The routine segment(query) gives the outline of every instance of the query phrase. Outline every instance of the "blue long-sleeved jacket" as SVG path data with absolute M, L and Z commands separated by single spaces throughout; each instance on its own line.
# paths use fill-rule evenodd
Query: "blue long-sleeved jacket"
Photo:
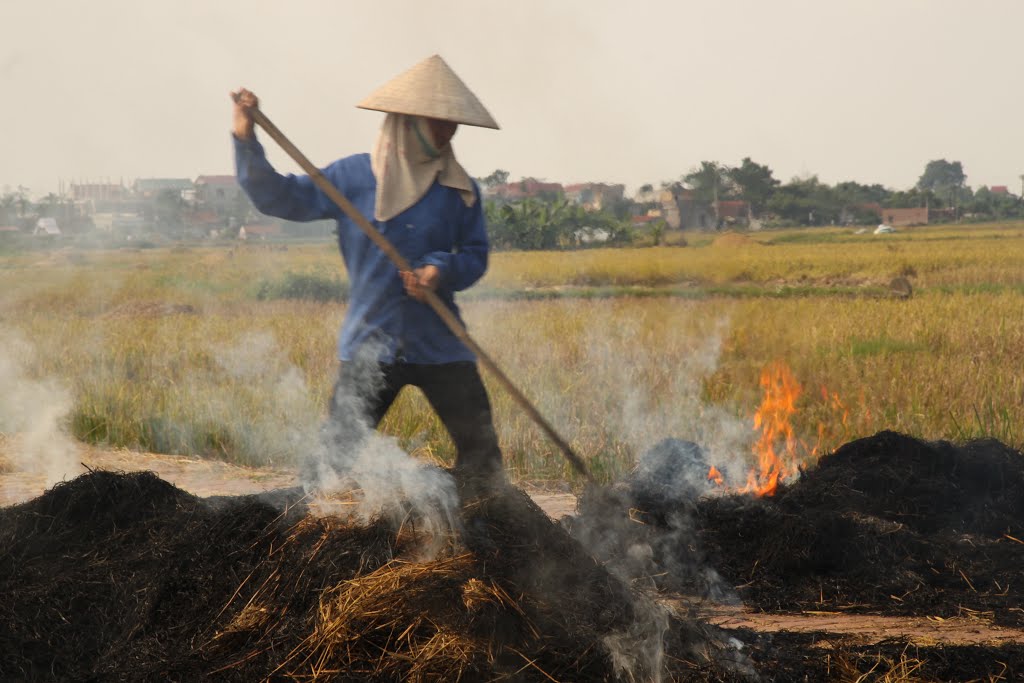
M 476 360 L 473 354 L 428 306 L 407 296 L 395 265 L 307 176 L 283 175 L 276 172 L 267 160 L 262 146 L 255 138 L 245 141 L 234 138 L 237 180 L 260 212 L 292 221 L 337 220 L 338 243 L 350 280 L 350 303 L 338 339 L 338 358 L 349 362 L 365 344 L 377 344 L 377 360 L 387 363 L 398 362 L 433 364 Z M 323 175 L 378 229 L 413 266 L 436 265 L 442 273 L 437 295 L 459 317 L 453 294 L 474 284 L 486 271 L 489 247 L 478 186 L 474 205 L 467 207 L 457 190 L 435 183 L 416 204 L 387 222 L 374 220 L 376 183 L 368 153 L 342 158 L 322 170 Z

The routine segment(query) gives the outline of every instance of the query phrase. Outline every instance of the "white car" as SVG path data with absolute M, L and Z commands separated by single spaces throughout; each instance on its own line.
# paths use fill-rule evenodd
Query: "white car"
M 881 224 L 874 230 L 874 234 L 882 234 L 895 233 L 896 231 L 893 227 L 885 224 Z

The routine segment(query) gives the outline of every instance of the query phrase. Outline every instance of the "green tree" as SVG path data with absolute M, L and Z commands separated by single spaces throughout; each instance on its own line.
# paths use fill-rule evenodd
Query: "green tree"
M 47 217 L 62 218 L 60 209 L 63 203 L 63 199 L 52 191 L 39 200 L 36 205 L 38 213 L 42 217 Z
M 659 246 L 662 242 L 667 226 L 666 222 L 663 220 L 658 220 L 650 222 L 649 233 L 652 239 L 653 246 Z
M 771 169 L 767 166 L 755 163 L 749 157 L 745 157 L 742 161 L 740 166 L 732 168 L 726 170 L 726 175 L 738 193 L 739 197 L 750 203 L 754 212 L 759 213 L 763 211 L 776 188 L 780 185 L 780 181 L 774 178 Z
M 840 222 L 842 215 L 843 203 L 837 196 L 835 190 L 827 184 L 820 182 L 816 175 L 805 178 L 795 178 L 775 191 L 768 202 L 768 210 L 786 221 L 801 225 L 814 226 Z
M 929 190 L 922 190 L 915 187 L 908 190 L 904 190 L 892 192 L 882 203 L 883 207 L 890 208 L 914 208 L 928 206 L 934 208 L 941 208 L 946 205 L 941 196 L 935 194 Z
M 15 216 L 17 197 L 15 193 L 11 192 L 7 192 L 0 196 L 0 222 L 7 223 L 12 221 Z
M 966 177 L 961 162 L 957 161 L 951 162 L 944 159 L 930 161 L 927 165 L 924 172 L 919 179 L 916 187 L 920 190 L 930 191 L 935 195 L 943 198 L 951 207 L 956 208 L 971 199 L 971 192 L 966 186 Z
M 697 198 L 711 204 L 715 215 L 716 225 L 719 221 L 718 210 L 718 202 L 730 195 L 731 185 L 728 175 L 728 168 L 714 161 L 702 161 L 700 166 L 683 177 L 683 181 L 692 190 Z
M 17 207 L 19 217 L 24 217 L 31 206 L 31 202 L 29 199 L 29 188 L 21 185 L 18 185 L 15 192 L 15 203 Z
M 502 169 L 497 169 L 489 175 L 485 177 L 476 179 L 481 186 L 487 188 L 494 187 L 507 184 L 510 173 Z
M 545 203 L 537 199 L 528 198 L 521 201 L 498 205 L 490 204 L 494 208 L 489 211 L 489 231 L 492 242 L 498 247 L 532 250 L 554 248 L 557 244 L 557 234 L 551 221 L 551 211 L 545 208 Z
M 924 172 L 920 177 L 916 186 L 919 190 L 930 190 L 937 193 L 941 193 L 951 188 L 960 188 L 965 185 L 966 176 L 960 161 L 950 162 L 945 159 L 928 161 Z
M 610 233 L 612 242 L 625 243 L 630 240 L 631 233 L 627 222 L 618 219 L 608 211 L 589 212 L 561 197 L 552 199 L 528 198 L 520 201 L 504 203 L 486 202 L 484 207 L 491 242 L 497 248 L 532 250 L 543 250 L 579 246 L 578 232 L 583 228 L 602 228 Z
M 728 194 L 731 186 L 728 174 L 728 168 L 714 161 L 702 161 L 699 167 L 694 169 L 683 177 L 683 182 L 693 190 L 697 198 L 709 202 L 716 202 Z
M 157 225 L 165 229 L 172 228 L 179 228 L 183 225 L 186 203 L 179 191 L 172 189 L 164 189 L 159 192 L 154 201 L 154 218 Z
M 848 206 L 876 203 L 880 204 L 890 198 L 891 191 L 879 184 L 865 185 L 852 181 L 846 181 L 837 184 L 834 188 L 837 198 Z
M 987 186 L 983 186 L 973 193 L 972 198 L 963 204 L 964 211 L 971 215 L 971 220 L 1000 220 L 1021 217 L 1022 209 L 1019 199 L 1008 193 L 994 193 Z

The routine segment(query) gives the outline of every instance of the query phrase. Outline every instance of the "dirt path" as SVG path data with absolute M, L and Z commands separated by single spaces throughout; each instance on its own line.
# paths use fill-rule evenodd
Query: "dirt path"
M 152 471 L 165 480 L 198 496 L 223 495 L 243 495 L 292 486 L 296 483 L 294 473 L 269 469 L 240 467 L 217 461 L 186 457 L 135 452 L 123 449 L 103 449 L 81 445 L 78 459 L 82 466 L 68 478 L 84 473 L 88 469 L 100 469 L 116 471 Z M 47 488 L 46 474 L 40 472 L 26 471 L 9 471 L 1 464 L 11 461 L 6 450 L 17 446 L 8 440 L 0 444 L 0 507 L 27 501 L 42 494 Z
M 192 457 L 137 452 L 124 449 L 103 449 L 80 444 L 79 460 L 81 465 L 68 479 L 83 473 L 87 470 L 136 471 L 147 470 L 180 488 L 201 497 L 217 495 L 244 495 L 297 486 L 295 471 L 266 468 L 241 467 L 223 462 Z M 4 438 L 0 443 L 0 507 L 24 502 L 40 495 L 48 488 L 45 473 L 10 470 L 11 450 L 18 447 L 17 440 Z M 531 486 L 524 486 L 525 490 L 549 516 L 556 520 L 575 512 L 576 499 L 572 493 L 554 492 Z
M 743 606 L 697 605 L 684 599 L 665 600 L 667 605 L 685 613 L 693 613 L 708 622 L 729 630 L 746 629 L 769 633 L 779 632 L 822 633 L 823 638 L 819 645 L 825 648 L 838 641 L 860 644 L 874 644 L 889 640 L 913 643 L 922 646 L 947 645 L 978 645 L 997 646 L 1010 643 L 1024 643 L 1024 631 L 994 624 L 990 613 L 969 613 L 953 618 L 945 618 L 930 616 L 891 616 L 871 614 L 852 614 L 837 612 L 764 613 L 751 611 Z

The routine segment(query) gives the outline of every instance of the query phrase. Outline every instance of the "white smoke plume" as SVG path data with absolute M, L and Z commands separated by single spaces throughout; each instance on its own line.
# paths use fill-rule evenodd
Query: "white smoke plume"
M 362 396 L 381 382 L 376 346 L 369 344 L 362 350 L 366 360 L 346 364 L 346 372 L 357 375 L 352 383 L 363 390 L 359 395 L 341 394 L 335 397 L 334 418 L 324 421 L 324 407 L 314 402 L 300 372 L 287 358 L 271 333 L 261 332 L 247 335 L 232 345 L 216 349 L 215 357 L 221 370 L 250 388 L 249 400 L 258 402 L 259 420 L 248 426 L 248 437 L 266 454 L 288 454 L 288 459 L 299 467 L 300 482 L 317 502 L 315 508 L 323 512 L 344 514 L 365 522 L 377 517 L 385 517 L 394 525 L 412 524 L 428 538 L 442 539 L 455 527 L 458 507 L 454 481 L 446 471 L 421 463 L 401 449 L 396 439 L 381 435 L 363 419 L 366 411 Z M 332 494 L 344 493 L 343 503 L 332 502 Z M 228 416 L 228 406 L 220 406 L 214 411 Z
M 609 345 L 596 345 L 589 348 L 591 367 L 602 368 L 606 376 L 601 383 L 615 392 L 608 404 L 619 406 L 619 410 L 607 416 L 608 429 L 639 454 L 669 437 L 693 442 L 700 445 L 707 459 L 728 474 L 745 472 L 750 463 L 746 456 L 752 439 L 751 422 L 736 417 L 720 407 L 709 404 L 702 398 L 702 381 L 717 370 L 724 336 L 728 328 L 728 319 L 715 320 L 710 330 L 701 336 L 684 341 L 690 351 L 678 358 L 673 366 L 665 366 L 664 350 L 640 343 L 629 343 L 629 338 L 637 332 L 618 320 L 615 334 L 625 338 L 626 343 L 617 344 L 616 348 L 628 348 L 629 358 L 616 357 Z M 663 367 L 657 392 L 635 376 L 635 368 L 652 368 Z
M 650 602 L 641 610 L 638 605 L 636 621 L 626 631 L 610 634 L 604 637 L 602 643 L 610 655 L 614 669 L 621 680 L 638 683 L 644 681 L 659 683 L 663 680 L 665 650 L 664 639 L 669 627 L 669 620 L 667 610 Z
M 235 343 L 214 349 L 214 356 L 221 370 L 234 380 L 232 387 L 246 387 L 244 393 L 234 389 L 228 395 L 209 397 L 216 405 L 210 405 L 212 415 L 220 415 L 226 427 L 235 427 L 240 433 L 238 437 L 247 439 L 252 450 L 261 454 L 263 461 L 269 464 L 294 462 L 300 456 L 316 446 L 316 434 L 322 409 L 314 400 L 301 372 L 289 359 L 270 332 L 254 332 L 245 335 Z M 233 417 L 240 407 L 232 404 L 241 400 L 248 402 L 246 413 L 258 414 L 258 418 L 239 426 Z
M 733 481 L 740 481 L 750 465 L 749 453 L 753 438 L 752 423 L 704 400 L 703 381 L 716 371 L 729 321 L 722 317 L 690 338 L 672 338 L 672 353 L 642 338 L 641 322 L 631 324 L 618 317 L 595 316 L 587 326 L 595 341 L 586 348 L 586 375 L 604 394 L 608 412 L 602 416 L 605 433 L 628 446 L 639 458 L 636 469 L 618 486 L 581 503 L 580 515 L 570 523 L 572 535 L 605 564 L 606 568 L 629 586 L 657 589 L 656 583 L 674 580 L 707 599 L 718 602 L 739 602 L 735 592 L 701 556 L 694 553 L 696 533 L 692 514 L 697 498 L 709 491 L 708 472 L 711 463 Z M 626 630 L 608 635 L 602 640 L 622 680 L 660 680 L 669 618 L 666 608 L 642 597 L 636 602 L 636 621 Z M 652 504 L 672 511 L 657 525 L 637 524 L 628 512 Z M 713 649 L 729 651 L 736 673 L 746 676 L 756 675 L 734 645 L 722 641 Z M 554 411 L 556 424 L 574 424 L 564 416 L 565 397 L 550 398 L 542 402 Z M 657 386 L 653 388 L 651 368 L 661 368 L 661 373 L 653 373 Z
M 459 502 L 454 479 L 444 470 L 418 461 L 402 450 L 396 439 L 381 435 L 365 418 L 367 411 L 365 398 L 382 380 L 374 345 L 365 345 L 360 358 L 345 364 L 344 371 L 353 379 L 348 384 L 356 390 L 339 390 L 333 397 L 332 416 L 322 428 L 317 446 L 308 452 L 308 456 L 300 466 L 302 485 L 327 501 L 332 493 L 353 493 L 345 512 L 365 521 L 378 517 L 388 518 L 395 527 L 411 525 L 429 541 L 423 549 L 425 556 L 432 556 L 441 549 L 458 525 Z M 329 502 L 321 502 L 322 509 L 331 510 Z
M 10 333 L 1 333 L 0 338 L 0 385 L 5 388 L 0 393 L 0 432 L 8 437 L 7 468 L 13 471 L 41 475 L 47 487 L 82 473 L 76 442 L 66 433 L 64 421 L 73 406 L 70 391 L 53 378 L 36 379 L 31 377 L 27 369 L 34 361 L 35 351 L 23 338 Z

